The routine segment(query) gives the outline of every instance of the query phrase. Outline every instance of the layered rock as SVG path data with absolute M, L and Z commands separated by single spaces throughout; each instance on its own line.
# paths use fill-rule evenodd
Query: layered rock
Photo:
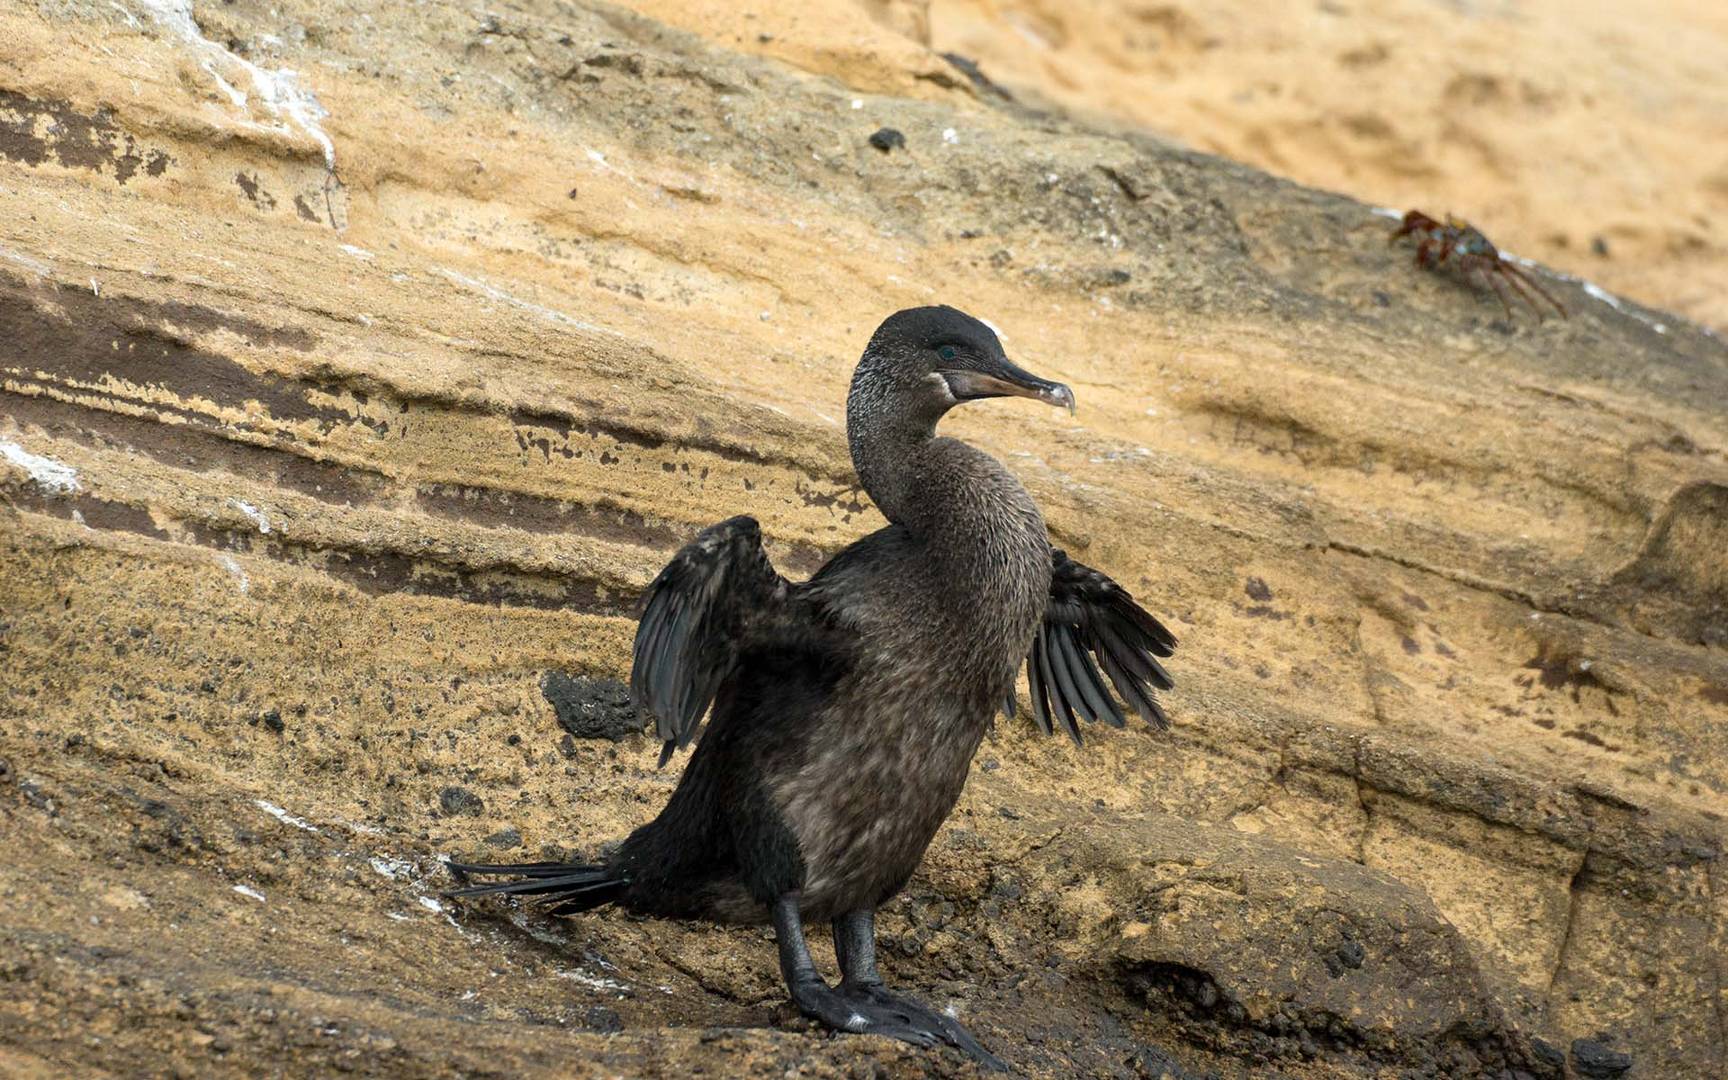
M 838 421 L 852 360 L 885 311 L 942 300 L 991 318 L 1016 360 L 1075 386 L 1078 417 L 1008 403 L 954 417 L 950 428 L 1010 462 L 1045 506 L 1057 541 L 1126 584 L 1181 635 L 1172 733 L 1098 731 L 1079 749 L 1002 724 L 909 895 L 884 917 L 891 977 L 958 1008 L 988 1045 L 1032 1075 L 1548 1075 L 1575 1038 L 1649 1076 L 1713 1076 L 1724 1068 L 1720 862 L 1728 706 L 1728 579 L 1724 575 L 1728 347 L 1678 320 L 1547 277 L 1573 317 L 1540 323 L 1452 280 L 1415 271 L 1372 209 L 1135 136 L 1024 108 L 888 29 L 816 76 L 603 4 L 524 4 L 502 11 L 319 2 L 186 8 L 169 1 L 9 12 L 0 64 L 0 738 L 6 1003 L 0 1006 L 0 1062 L 15 1071 L 666 1073 L 964 1074 L 958 1058 L 802 1031 L 784 1007 L 761 934 L 593 915 L 563 922 L 442 902 L 436 856 L 587 851 L 653 815 L 673 782 L 643 735 L 618 735 L 603 681 L 625 672 L 635 593 L 695 528 L 740 511 L 760 517 L 780 566 L 800 574 L 881 521 L 854 485 Z M 888 125 L 907 141 L 884 154 L 867 140 Z

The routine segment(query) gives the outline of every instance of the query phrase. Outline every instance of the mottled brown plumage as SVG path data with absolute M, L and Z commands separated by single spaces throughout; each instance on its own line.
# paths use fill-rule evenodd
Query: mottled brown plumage
M 839 553 L 806 583 L 791 583 L 772 569 L 754 519 L 739 517 L 708 528 L 674 558 L 649 589 L 636 639 L 632 694 L 656 719 L 667 756 L 694 740 L 704 715 L 709 725 L 667 807 L 602 865 L 458 866 L 466 874 L 512 874 L 516 879 L 463 891 L 542 895 L 561 912 L 612 902 L 640 913 L 774 924 L 789 990 L 802 1011 L 840 1029 L 881 1033 L 923 1045 L 942 1040 L 998 1065 L 956 1022 L 882 986 L 873 959 L 873 911 L 903 887 L 962 790 L 972 758 L 998 706 L 1012 704 L 1017 670 L 1027 664 L 1035 721 L 1079 739 L 1078 718 L 1122 724 L 1110 685 L 1152 724 L 1166 723 L 1152 693 L 1171 684 L 1157 658 L 1170 655 L 1175 639 L 1110 579 L 1051 550 L 1037 506 L 1019 482 L 988 454 L 934 432 L 948 409 L 973 398 L 1018 395 L 1073 407 L 1071 392 L 1013 366 L 988 326 L 951 308 L 918 308 L 890 316 L 873 336 L 854 374 L 847 410 L 849 444 L 860 481 L 890 523 Z M 805 919 L 833 922 L 843 981 L 832 989 L 814 972 L 801 931 Z

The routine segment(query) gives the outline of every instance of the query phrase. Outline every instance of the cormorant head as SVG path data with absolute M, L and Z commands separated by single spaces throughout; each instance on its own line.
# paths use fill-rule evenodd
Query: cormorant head
M 985 323 L 949 306 L 931 306 L 903 310 L 887 318 L 876 331 L 866 349 L 853 382 L 853 398 L 892 399 L 895 407 L 927 416 L 932 422 L 958 403 L 992 397 L 1021 396 L 1074 410 L 1074 396 L 1067 386 L 1035 376 L 1009 361 L 996 335 Z

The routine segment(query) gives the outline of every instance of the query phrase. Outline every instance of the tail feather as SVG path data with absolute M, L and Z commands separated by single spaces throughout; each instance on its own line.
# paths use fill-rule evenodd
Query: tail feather
M 586 870 L 602 869 L 596 866 L 555 862 L 544 862 L 513 864 L 472 864 L 447 862 L 447 866 L 460 877 L 475 874 L 487 875 L 506 874 L 530 877 L 545 877 L 566 875 Z
M 617 900 L 628 887 L 628 879 L 615 868 L 602 865 L 543 862 L 520 864 L 470 864 L 447 862 L 447 866 L 460 882 L 466 883 L 470 875 L 508 875 L 513 879 L 474 885 L 449 891 L 445 895 L 458 898 L 497 894 L 531 896 L 548 904 L 552 914 L 568 914 L 588 910 Z

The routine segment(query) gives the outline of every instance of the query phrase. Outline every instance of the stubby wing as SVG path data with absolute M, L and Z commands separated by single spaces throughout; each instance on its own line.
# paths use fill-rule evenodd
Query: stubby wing
M 775 617 L 784 606 L 791 584 L 775 571 L 763 550 L 758 522 L 743 515 L 706 528 L 663 569 L 645 593 L 634 645 L 631 692 L 634 705 L 654 716 L 663 746 L 660 762 L 662 766 L 675 749 L 689 745 L 721 685 L 736 664 L 740 646 L 754 625 Z
M 1051 591 L 1045 618 L 1036 633 L 1026 665 L 1034 720 L 1045 734 L 1057 725 L 1078 744 L 1081 740 L 1077 718 L 1123 727 L 1124 715 L 1105 683 L 1154 728 L 1168 728 L 1168 720 L 1155 697 L 1155 691 L 1172 689 L 1173 680 L 1158 660 L 1172 656 L 1177 640 L 1158 620 L 1136 604 L 1128 592 L 1106 575 L 1069 559 L 1063 551 L 1054 549 Z

